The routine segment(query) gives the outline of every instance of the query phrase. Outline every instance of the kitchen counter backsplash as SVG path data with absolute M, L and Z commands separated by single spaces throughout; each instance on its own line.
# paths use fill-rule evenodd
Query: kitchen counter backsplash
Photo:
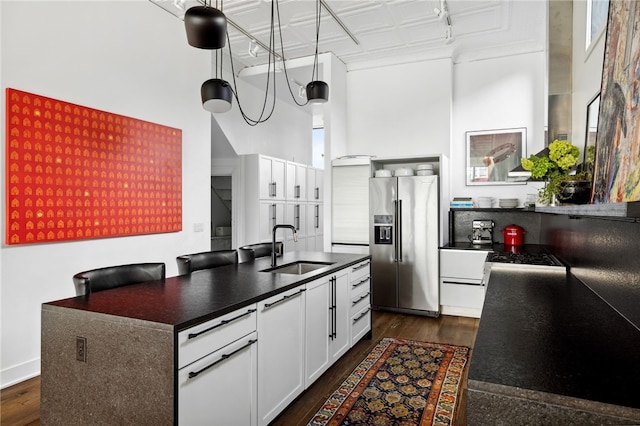
M 508 225 L 517 225 L 522 227 L 526 232 L 524 239 L 524 244 L 540 244 L 541 218 L 541 214 L 521 209 L 451 209 L 449 212 L 449 234 L 450 244 L 454 243 L 469 242 L 472 232 L 472 224 L 473 220 L 492 220 L 495 224 L 493 232 L 493 243 L 504 243 L 504 238 L 501 231 Z

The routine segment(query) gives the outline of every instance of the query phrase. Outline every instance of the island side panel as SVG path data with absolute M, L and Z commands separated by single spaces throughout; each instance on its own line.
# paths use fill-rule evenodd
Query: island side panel
M 47 305 L 42 306 L 41 363 L 41 421 L 43 425 L 88 425 L 137 424 L 174 425 L 174 340 L 172 326 Z M 77 359 L 77 337 L 86 337 L 86 363 Z

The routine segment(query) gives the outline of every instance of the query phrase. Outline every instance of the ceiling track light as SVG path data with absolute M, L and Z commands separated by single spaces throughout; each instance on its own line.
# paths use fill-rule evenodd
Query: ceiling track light
M 452 24 L 446 0 L 440 0 L 440 7 L 434 8 L 434 12 L 438 20 L 442 22 L 445 26 L 445 43 L 448 44 L 452 43 L 454 39 L 452 31 Z
M 257 58 L 258 54 L 258 51 L 259 47 L 255 39 L 251 39 L 249 43 L 248 54 L 253 57 L 256 58 Z

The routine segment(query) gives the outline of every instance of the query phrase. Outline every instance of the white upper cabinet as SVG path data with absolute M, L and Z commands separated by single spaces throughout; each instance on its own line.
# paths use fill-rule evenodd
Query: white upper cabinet
M 307 174 L 307 166 L 300 164 L 286 161 L 286 199 L 289 201 L 303 201 L 307 199 L 307 186 L 306 182 Z
M 285 200 L 285 179 L 286 161 L 284 160 L 263 156 L 259 156 L 259 163 L 258 167 L 259 171 L 259 199 L 270 199 Z
M 323 188 L 324 170 L 309 167 L 307 170 L 307 199 L 310 201 L 319 202 L 323 202 Z

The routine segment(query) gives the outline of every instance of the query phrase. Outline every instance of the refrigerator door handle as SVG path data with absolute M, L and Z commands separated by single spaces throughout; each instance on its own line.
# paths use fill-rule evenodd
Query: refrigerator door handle
M 395 244 L 393 245 L 394 249 L 394 257 L 393 261 L 398 263 L 398 213 L 399 209 L 397 200 L 393 200 L 394 206 L 394 234 Z
M 397 230 L 397 250 L 398 254 L 397 257 L 399 262 L 403 262 L 402 253 L 402 200 L 398 200 L 397 223 L 398 223 Z

